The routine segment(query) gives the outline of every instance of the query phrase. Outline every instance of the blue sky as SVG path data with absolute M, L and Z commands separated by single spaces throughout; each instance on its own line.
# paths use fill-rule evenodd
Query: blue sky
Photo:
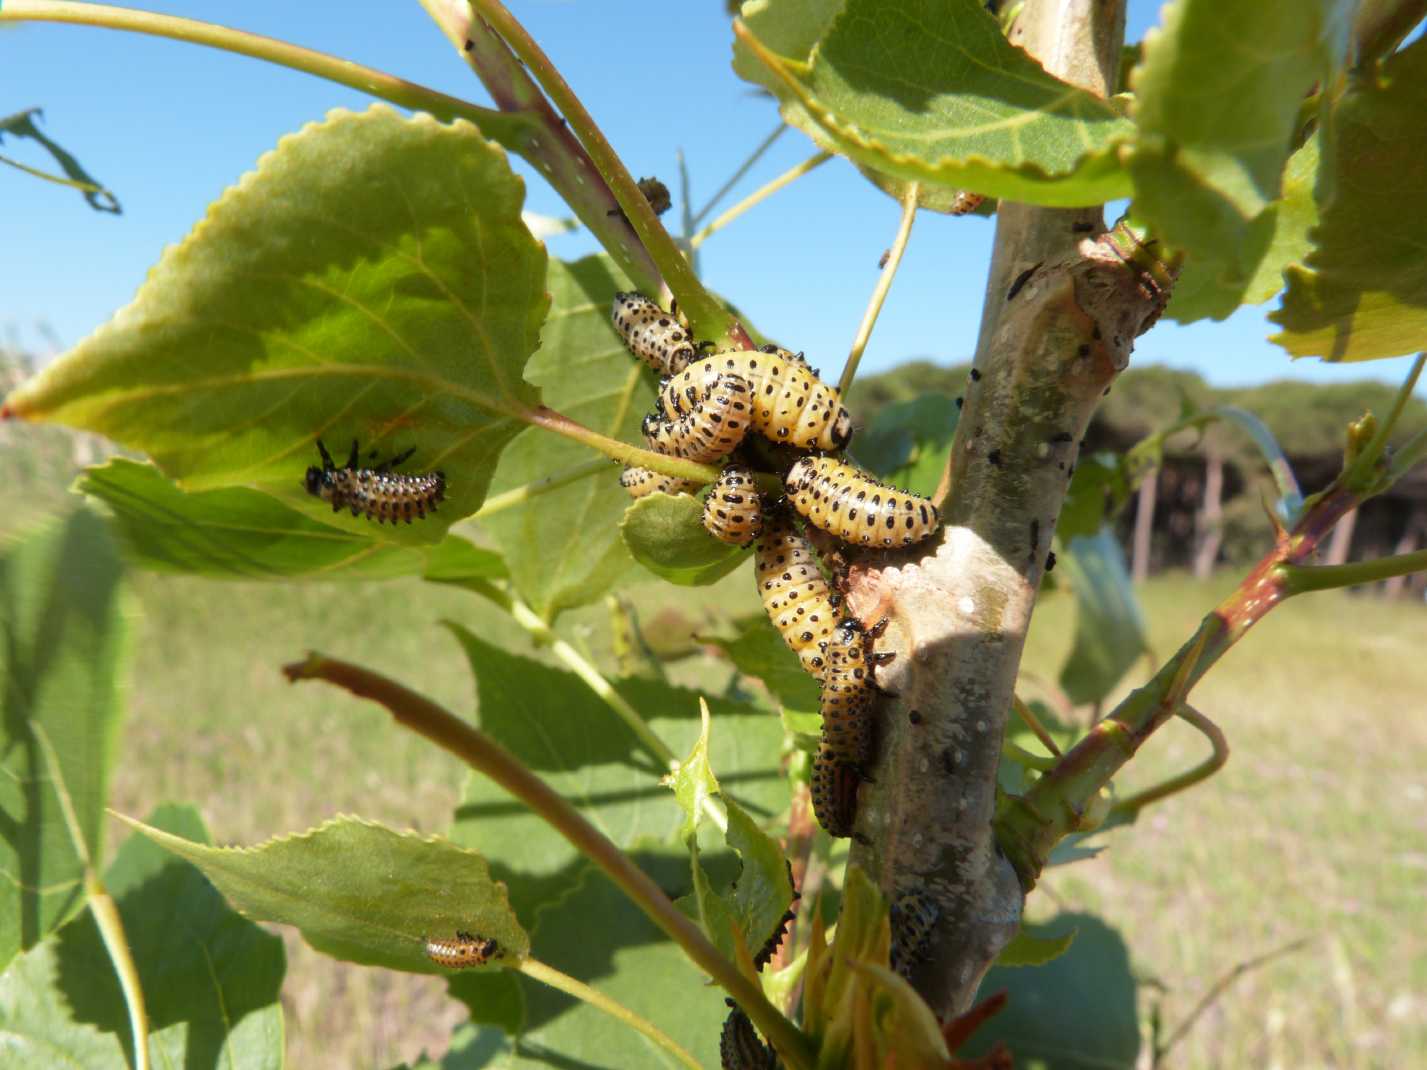
M 369 98 L 304 74 L 177 42 L 72 26 L 28 24 L 0 29 L 1 115 L 37 105 L 45 110 L 43 128 L 119 196 L 122 216 L 92 213 L 75 193 L 0 166 L 0 334 L 41 353 L 49 349 L 41 324 L 67 346 L 87 334 L 129 300 L 164 246 L 181 239 L 216 196 L 283 135 L 337 107 L 365 109 Z M 698 208 L 776 124 L 775 110 L 730 72 L 730 33 L 721 0 L 506 0 L 563 71 L 636 175 L 657 174 L 676 191 L 676 152 L 684 151 Z M 851 341 L 897 224 L 898 207 L 837 159 L 757 208 L 703 246 L 701 267 L 709 283 L 743 307 L 762 330 L 808 352 L 813 362 L 835 375 Z M 143 5 L 154 10 L 233 25 L 348 58 L 481 103 L 485 93 L 416 3 L 257 0 L 235 3 L 171 0 Z M 974 347 L 993 224 L 923 213 L 864 361 L 866 373 L 918 356 L 952 364 L 967 359 Z M 1285 376 L 1323 381 L 1375 377 L 1400 380 L 1406 361 L 1337 366 L 1290 360 L 1267 340 L 1269 303 L 1217 324 L 1160 325 L 1139 341 L 1134 361 L 1197 369 L 1215 384 L 1239 385 Z M 789 130 L 739 187 L 735 200 L 815 151 L 804 135 Z M 554 193 L 517 159 L 528 183 L 528 209 L 548 215 L 568 214 Z M 1157 21 L 1158 0 L 1130 0 L 1130 40 Z M 586 235 L 552 237 L 551 254 L 571 259 L 594 249 Z M 50 162 L 31 142 L 7 138 L 0 151 L 37 167 Z

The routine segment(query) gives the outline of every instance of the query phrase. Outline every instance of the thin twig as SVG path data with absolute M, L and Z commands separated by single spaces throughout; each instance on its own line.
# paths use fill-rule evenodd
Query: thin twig
M 905 251 L 917 209 L 920 183 L 912 182 L 907 185 L 902 204 L 902 212 L 897 232 L 881 274 L 872 294 L 839 381 L 838 391 L 845 395 L 852 384 L 859 364 Z
M 1309 943 L 1309 937 L 1297 939 L 1272 951 L 1238 963 L 1211 986 L 1189 1014 L 1163 1043 L 1157 1045 L 1153 1053 L 1152 1067 L 1157 1069 L 1172 1047 L 1182 1039 L 1203 1015 L 1232 984 L 1245 974 L 1266 964 L 1274 959 L 1296 951 Z
M 1284 565 L 1277 570 L 1288 595 L 1360 585 L 1427 570 L 1427 549 L 1404 554 L 1334 566 L 1308 566 Z
M 1211 720 L 1187 704 L 1180 704 L 1177 715 L 1197 729 L 1211 742 L 1212 752 L 1210 757 L 1186 772 L 1165 780 L 1159 784 L 1121 800 L 1111 807 L 1110 815 L 1135 815 L 1145 806 L 1186 790 L 1213 775 L 1229 761 L 1230 749 L 1222 730 Z
M 732 996 L 772 1043 L 786 1063 L 798 1070 L 811 1070 L 814 1061 L 808 1039 L 766 999 L 758 985 L 747 979 L 625 854 L 560 795 L 490 737 L 428 699 L 387 678 L 362 667 L 313 652 L 303 661 L 285 666 L 283 672 L 292 681 L 320 679 L 384 706 L 398 723 L 437 744 L 489 778 L 526 805 L 597 866 L 666 934 L 684 949 L 694 963 Z
M 9 0 L 0 7 L 0 22 L 29 20 L 78 24 L 149 34 L 245 55 L 317 76 L 410 109 L 426 111 L 440 119 L 466 118 L 478 125 L 483 133 L 515 152 L 531 127 L 526 117 L 485 108 L 365 66 L 267 37 L 201 21 L 94 3 L 57 0 Z
M 660 222 L 636 182 L 595 121 L 547 55 L 499 0 L 470 0 L 477 11 L 523 61 L 588 152 L 678 303 L 700 338 L 726 338 L 738 345 L 746 339 L 729 312 L 701 285 L 690 264 Z
M 699 211 L 693 214 L 689 221 L 689 230 L 698 225 L 748 172 L 789 127 L 782 122 L 761 142 Z
M 1012 699 L 1013 708 L 1022 721 L 1027 725 L 1051 755 L 1060 756 L 1061 752 L 1050 733 L 1031 708 L 1017 695 L 1013 694 Z
M 84 881 L 87 903 L 119 980 L 128 1014 L 134 1049 L 134 1070 L 149 1070 L 148 1021 L 141 983 L 116 903 L 108 893 L 96 870 L 66 783 L 57 754 L 43 725 L 32 721 L 29 727 L 44 756 L 47 772 L 75 851 L 84 868 Z
M 691 249 L 697 250 L 709 237 L 772 195 L 816 168 L 831 158 L 831 153 L 821 152 L 810 157 L 786 171 L 737 203 L 695 234 L 689 240 Z

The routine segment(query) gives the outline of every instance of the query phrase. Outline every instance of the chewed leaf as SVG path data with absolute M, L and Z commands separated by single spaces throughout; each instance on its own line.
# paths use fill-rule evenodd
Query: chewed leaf
M 178 837 L 125 817 L 128 823 L 160 845 L 197 866 L 241 914 L 254 919 L 295 925 L 314 948 L 342 960 L 420 973 L 442 972 L 426 956 L 425 941 L 454 939 L 459 931 L 496 939 L 500 950 L 494 961 L 517 961 L 529 953 L 529 939 L 510 907 L 504 885 L 491 878 L 486 860 L 478 853 L 438 837 L 397 832 L 353 817 L 340 817 L 304 834 L 276 839 L 252 848 L 217 848 Z
M 1129 194 L 1129 182 L 1116 157 L 1117 146 L 1130 137 L 1133 127 L 1104 100 L 1052 77 L 1022 50 L 1010 44 L 979 0 L 767 0 L 746 5 L 735 56 L 735 71 L 778 95 L 785 119 L 822 144 L 868 168 L 905 179 L 1033 203 L 1061 206 L 1096 204 Z
M 499 149 L 463 120 L 448 125 L 376 106 L 361 115 L 340 111 L 287 137 L 217 201 L 183 242 L 166 250 L 129 307 L 6 399 L 4 416 L 84 427 L 147 453 L 186 489 L 244 486 L 269 491 L 308 513 L 350 530 L 366 530 L 367 520 L 333 513 L 303 490 L 304 470 L 319 461 L 313 440 L 321 436 L 340 458 L 355 440 L 384 459 L 414 447 L 406 472 L 445 471 L 447 499 L 436 516 L 382 535 L 402 542 L 438 542 L 450 521 L 474 512 L 483 499 L 497 456 L 522 425 L 519 417 L 538 396 L 520 377 L 547 309 L 544 251 L 519 218 L 524 186 Z

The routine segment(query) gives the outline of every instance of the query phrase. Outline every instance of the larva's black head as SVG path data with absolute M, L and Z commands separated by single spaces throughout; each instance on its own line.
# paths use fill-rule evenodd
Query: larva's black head
M 850 413 L 843 407 L 838 413 L 831 428 L 831 436 L 835 450 L 845 449 L 850 442 L 853 435 L 853 427 Z
M 310 495 L 321 497 L 323 488 L 326 481 L 326 470 L 318 466 L 311 466 L 306 470 L 305 481 L 305 489 Z

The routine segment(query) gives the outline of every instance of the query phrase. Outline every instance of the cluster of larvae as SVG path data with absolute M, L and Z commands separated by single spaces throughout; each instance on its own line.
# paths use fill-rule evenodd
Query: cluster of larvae
M 858 792 L 873 746 L 872 706 L 876 691 L 874 667 L 885 658 L 871 651 L 882 624 L 868 630 L 842 607 L 796 517 L 850 545 L 881 549 L 902 549 L 924 540 L 940 526 L 937 510 L 929 500 L 884 484 L 838 457 L 852 436 L 852 420 L 837 391 L 824 383 L 800 355 L 769 345 L 758 351 L 708 353 L 676 317 L 639 293 L 620 293 L 614 299 L 613 324 L 631 352 L 662 377 L 656 405 L 641 428 L 651 451 L 724 467 L 705 499 L 702 524 L 712 537 L 735 546 L 755 545 L 755 573 L 761 598 L 777 630 L 821 687 L 822 740 L 814 762 L 811 789 L 815 817 L 832 836 L 852 835 Z M 797 456 L 771 473 L 782 478 L 785 495 L 771 505 L 760 491 L 750 433 Z M 620 482 L 635 499 L 651 493 L 692 493 L 699 484 L 627 465 Z

